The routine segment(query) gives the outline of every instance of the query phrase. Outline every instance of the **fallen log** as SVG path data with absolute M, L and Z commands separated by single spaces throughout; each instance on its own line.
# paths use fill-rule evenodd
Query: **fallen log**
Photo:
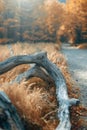
M 20 83 L 23 79 L 27 80 L 31 78 L 32 77 L 37 77 L 42 79 L 48 83 L 48 84 L 52 84 L 50 83 L 54 84 L 54 82 L 52 78 L 41 68 L 38 66 L 36 65 L 34 66 L 28 70 L 23 73 L 22 73 L 19 75 L 12 81 L 10 82 L 13 83 L 15 82 Z
M 24 128 L 19 116 L 17 113 L 16 109 L 15 108 L 12 104 L 10 100 L 7 96 L 3 91 L 0 91 L 0 126 L 1 130 L 24 130 Z
M 8 71 L 16 66 L 23 64 L 28 64 L 35 63 L 36 65 L 45 69 L 54 81 L 56 87 L 56 91 L 57 99 L 59 106 L 58 113 L 58 117 L 60 121 L 60 122 L 57 128 L 55 129 L 58 130 L 70 130 L 71 128 L 70 118 L 69 107 L 73 105 L 77 105 L 79 102 L 79 100 L 77 99 L 70 99 L 68 96 L 68 92 L 65 79 L 64 78 L 60 70 L 56 65 L 49 61 L 49 58 L 48 60 L 46 52 L 39 52 L 41 53 L 37 53 L 32 55 L 28 55 L 14 56 L 0 63 L 0 74 L 2 74 Z

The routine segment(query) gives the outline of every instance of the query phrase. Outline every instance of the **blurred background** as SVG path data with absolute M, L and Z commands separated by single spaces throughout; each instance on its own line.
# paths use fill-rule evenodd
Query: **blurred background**
M 35 42 L 33 43 L 42 42 L 58 42 L 56 43 L 63 42 L 67 42 L 71 44 L 71 45 L 80 43 L 87 42 L 87 0 L 77 0 L 79 1 L 73 0 L 31 0 L 0 0 L 0 44 L 11 43 L 19 41 L 22 42 Z

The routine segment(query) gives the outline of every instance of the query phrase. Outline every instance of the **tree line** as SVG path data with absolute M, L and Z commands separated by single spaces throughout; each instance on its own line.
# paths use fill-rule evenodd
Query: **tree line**
M 32 1 L 28 0 L 24 1 L 20 0 L 1 0 L 0 5 L 0 43 L 4 43 L 15 42 L 19 41 L 23 42 L 27 41 L 28 42 L 60 42 L 58 41 L 64 42 L 68 42 L 71 44 L 79 43 L 84 41 L 85 43 L 87 40 L 87 10 L 86 6 L 87 4 L 87 0 L 77 0 L 79 1 L 73 0 L 67 0 L 66 3 L 67 4 L 61 3 L 57 0 L 51 0 L 53 1 L 47 0 L 34 0 Z

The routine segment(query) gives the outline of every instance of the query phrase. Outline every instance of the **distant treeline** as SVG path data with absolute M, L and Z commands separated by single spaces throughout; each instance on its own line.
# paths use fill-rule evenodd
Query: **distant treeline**
M 49 42 L 60 42 L 58 41 L 65 42 L 70 42 L 71 44 L 78 43 L 83 41 L 87 41 L 87 14 L 86 1 L 78 0 L 79 1 L 71 0 L 67 1 L 67 3 L 65 4 L 63 4 L 55 0 L 52 1 L 48 0 L 31 0 L 33 1 L 28 0 L 24 1 L 20 0 L 1 0 L 0 7 L 0 43 L 5 43 L 21 41 L 23 42 L 27 41 L 28 42 L 42 42 L 40 41 Z

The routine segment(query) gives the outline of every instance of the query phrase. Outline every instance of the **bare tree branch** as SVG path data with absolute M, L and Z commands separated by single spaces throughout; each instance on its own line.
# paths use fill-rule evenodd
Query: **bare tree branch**
M 21 74 L 16 77 L 15 80 L 12 81 L 12 83 L 15 82 L 20 83 L 23 79 L 27 80 L 32 77 L 38 77 L 42 79 L 48 83 L 49 84 L 54 83 L 53 79 L 41 68 L 38 66 L 36 65 L 33 67 Z

